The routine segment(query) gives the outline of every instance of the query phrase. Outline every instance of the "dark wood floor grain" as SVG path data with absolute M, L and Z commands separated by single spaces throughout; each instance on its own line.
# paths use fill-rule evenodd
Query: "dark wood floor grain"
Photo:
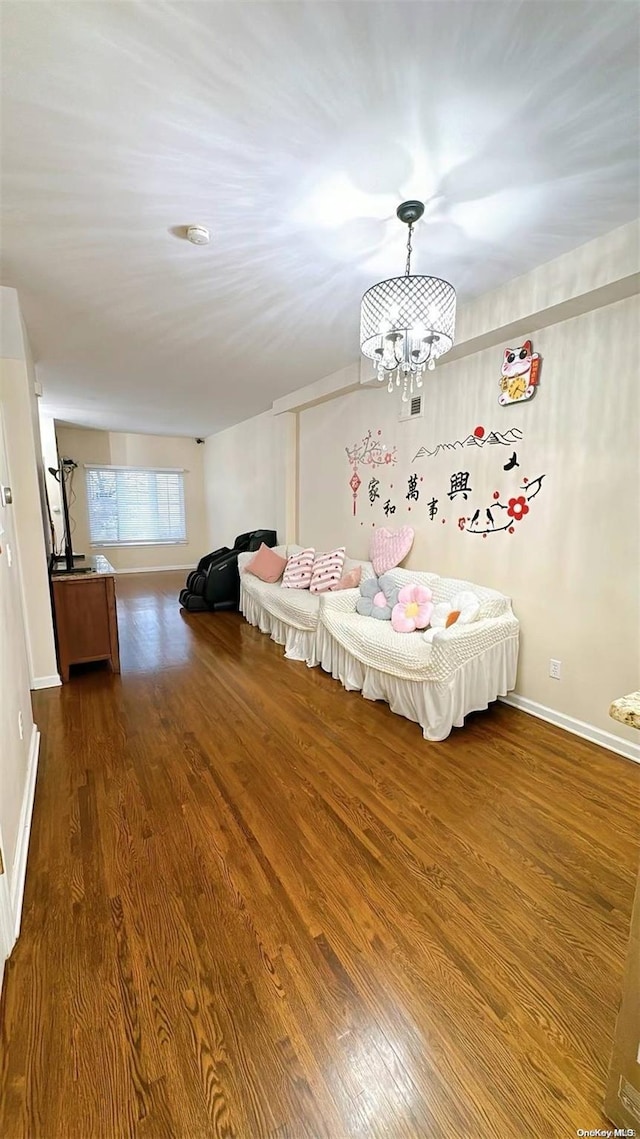
M 416 726 L 342 688 L 320 670 L 284 660 L 282 650 L 232 613 L 185 616 L 175 605 L 180 575 L 156 574 L 118 579 L 122 676 L 93 666 L 60 690 L 36 693 L 36 714 L 43 736 L 21 938 L 10 961 L 2 1000 L 1 1139 L 477 1139 L 556 1139 L 605 1124 L 600 1108 L 618 1000 L 637 863 L 640 772 L 633 764 L 502 705 L 472 717 L 443 744 L 427 744 Z

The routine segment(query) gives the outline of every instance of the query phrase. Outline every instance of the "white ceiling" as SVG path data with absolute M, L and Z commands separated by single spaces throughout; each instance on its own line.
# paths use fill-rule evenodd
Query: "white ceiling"
M 260 2 L 4 2 L 2 6 L 3 55 L 2 282 L 18 288 L 48 408 L 69 422 L 121 429 L 204 435 L 266 409 L 275 398 L 338 369 L 358 357 L 359 296 L 375 279 L 402 271 L 404 230 L 393 216 L 397 202 L 410 195 L 428 201 L 426 219 L 416 230 L 414 268 L 451 279 L 462 298 L 490 289 L 628 220 L 638 213 L 638 8 L 635 3 L 529 2 Z M 211 227 L 211 245 L 195 248 L 171 231 L 194 221 Z

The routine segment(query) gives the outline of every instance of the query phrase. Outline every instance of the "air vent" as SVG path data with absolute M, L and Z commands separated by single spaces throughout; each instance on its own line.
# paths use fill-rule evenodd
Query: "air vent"
M 407 403 L 402 403 L 400 417 L 401 421 L 422 417 L 424 412 L 423 403 L 423 394 L 411 396 Z

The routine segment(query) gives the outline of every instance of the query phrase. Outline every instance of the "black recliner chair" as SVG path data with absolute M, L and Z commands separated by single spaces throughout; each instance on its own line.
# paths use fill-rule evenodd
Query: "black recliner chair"
M 235 540 L 233 548 L 222 547 L 204 556 L 198 564 L 197 568 L 189 573 L 185 587 L 179 595 L 180 605 L 189 612 L 214 611 L 218 609 L 237 609 L 239 600 L 239 575 L 237 561 L 240 552 L 256 551 L 262 543 L 270 547 L 277 545 L 277 536 L 275 531 L 262 529 L 239 535 Z

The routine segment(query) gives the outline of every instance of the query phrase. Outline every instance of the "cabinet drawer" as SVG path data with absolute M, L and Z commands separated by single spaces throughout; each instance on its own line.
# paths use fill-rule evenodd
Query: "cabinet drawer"
M 107 593 L 107 578 L 79 582 L 55 581 L 54 588 L 57 632 L 62 656 L 70 663 L 75 663 L 111 657 L 111 645 L 109 611 Z

